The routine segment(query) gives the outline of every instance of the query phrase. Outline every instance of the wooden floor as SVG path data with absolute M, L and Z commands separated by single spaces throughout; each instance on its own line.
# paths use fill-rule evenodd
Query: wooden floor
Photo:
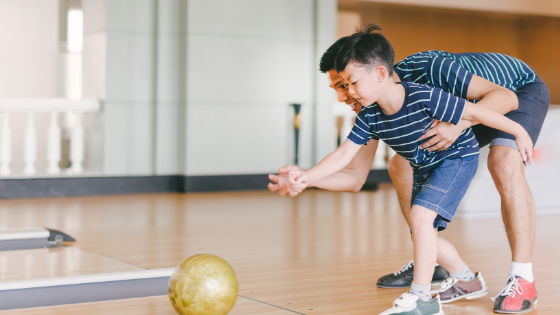
M 412 245 L 408 228 L 400 213 L 394 188 L 384 185 L 378 192 L 342 193 L 311 190 L 294 199 L 282 198 L 270 192 L 171 194 L 8 200 L 0 200 L 0 220 L 4 227 L 42 226 L 62 230 L 79 240 L 69 248 L 12 252 L 0 252 L 0 279 L 9 280 L 131 270 L 143 268 L 170 268 L 191 255 L 202 253 L 215 254 L 227 260 L 236 271 L 240 284 L 239 297 L 231 315 L 270 314 L 376 314 L 387 309 L 404 290 L 376 288 L 375 283 L 380 276 L 396 271 L 412 257 Z M 444 306 L 445 314 L 493 314 L 491 298 L 500 291 L 508 274 L 511 257 L 501 219 L 455 220 L 442 235 L 455 245 L 471 269 L 482 272 L 490 291 L 489 296 L 469 301 L 461 301 Z M 559 263 L 560 216 L 540 216 L 538 220 L 533 262 L 540 302 L 532 314 L 560 314 L 560 278 Z M 2 312 L 0 314 L 175 314 L 166 296 L 71 305 Z

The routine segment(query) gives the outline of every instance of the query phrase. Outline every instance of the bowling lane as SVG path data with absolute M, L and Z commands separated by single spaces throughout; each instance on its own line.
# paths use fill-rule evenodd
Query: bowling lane
M 115 272 L 145 270 L 145 268 L 128 263 L 75 247 L 59 247 L 55 248 L 45 248 L 25 250 L 4 251 L 0 251 L 0 281 L 25 280 L 31 279 L 46 278 Z
M 373 314 L 386 310 L 403 291 L 376 288 L 375 281 L 382 275 L 396 271 L 413 257 L 409 230 L 400 212 L 394 188 L 382 186 L 378 191 L 353 194 L 311 190 L 294 199 L 282 198 L 268 192 L 213 193 L 181 195 L 175 194 L 87 197 L 57 199 L 9 200 L 0 203 L 0 218 L 7 227 L 46 226 L 64 231 L 77 239 L 75 246 L 147 268 L 170 268 L 191 255 L 203 253 L 214 254 L 226 260 L 235 269 L 240 285 L 239 295 L 303 314 Z M 490 290 L 489 295 L 479 299 L 459 302 L 444 306 L 446 314 L 492 314 L 492 302 L 489 298 L 501 291 L 509 269 L 511 255 L 501 218 L 475 220 L 454 220 L 449 229 L 441 234 L 455 245 L 471 269 L 482 272 Z M 556 314 L 560 304 L 557 266 L 560 261 L 560 251 L 556 251 L 560 216 L 538 216 L 533 264 L 539 292 L 539 306 L 531 314 Z M 170 307 L 164 298 L 163 307 Z
M 4 311 L 0 311 L 1 315 L 7 314 L 14 315 L 73 315 L 77 314 L 86 315 L 92 314 L 105 315 L 111 315 L 116 314 L 125 315 L 129 314 L 140 315 L 176 315 L 169 301 L 168 296 L 154 296 L 156 297 L 141 298 L 80 304 L 68 305 Z M 254 301 L 243 297 L 239 297 L 236 304 L 232 310 L 228 315 L 293 315 L 298 313 Z

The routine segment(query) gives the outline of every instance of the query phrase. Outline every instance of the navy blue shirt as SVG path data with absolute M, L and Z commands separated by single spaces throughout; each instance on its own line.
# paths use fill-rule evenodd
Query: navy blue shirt
M 442 89 L 459 97 L 466 98 L 469 84 L 474 74 L 513 91 L 523 85 L 534 82 L 537 77 L 536 73 L 525 63 L 508 55 L 493 53 L 450 53 L 443 51 L 427 51 L 411 55 L 396 64 L 393 68 L 402 81 L 418 83 Z M 476 102 L 474 99 L 469 101 Z
M 347 139 L 355 144 L 364 145 L 371 139 L 382 140 L 386 143 L 397 153 L 409 161 L 415 174 L 426 174 L 435 168 L 445 159 L 452 159 L 479 154 L 479 147 L 471 128 L 464 130 L 456 141 L 447 149 L 441 152 L 435 151 L 431 152 L 427 149 L 420 149 L 420 145 L 428 139 L 419 141 L 420 137 L 430 129 L 434 119 L 455 124 L 460 121 L 466 104 L 465 100 L 438 88 L 431 88 L 425 85 L 405 82 L 401 82 L 405 90 L 405 99 L 403 105 L 399 111 L 392 115 L 386 115 L 377 103 L 363 108 L 356 118 L 354 126 Z

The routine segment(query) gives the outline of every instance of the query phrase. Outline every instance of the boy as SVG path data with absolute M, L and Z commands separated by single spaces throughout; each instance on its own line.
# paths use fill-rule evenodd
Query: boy
M 530 137 L 520 125 L 494 112 L 468 102 L 451 94 L 419 84 L 402 82 L 396 83 L 392 80 L 394 55 L 393 48 L 384 36 L 375 32 L 377 26 L 371 26 L 366 30 L 355 33 L 341 49 L 336 58 L 336 69 L 348 85 L 349 93 L 364 107 L 356 119 L 355 125 L 347 140 L 335 151 L 323 159 L 318 165 L 307 171 L 293 171 L 289 173 L 290 183 L 294 191 L 301 191 L 309 183 L 333 174 L 347 165 L 363 145 L 381 138 L 400 155 L 409 161 L 414 171 L 414 180 L 410 216 L 414 252 L 415 270 L 410 293 L 405 293 L 394 302 L 394 307 L 381 314 L 395 314 L 412 312 L 416 314 L 443 314 L 439 295 L 432 299 L 430 285 L 436 262 L 452 272 L 455 278 L 467 281 L 476 280 L 451 243 L 439 244 L 447 247 L 443 254 L 437 255 L 437 231 L 446 228 L 476 171 L 478 163 L 478 144 L 471 130 L 467 128 L 449 149 L 439 152 L 419 148 L 424 141 L 418 140 L 431 126 L 435 119 L 456 124 L 462 119 L 473 120 L 514 135 L 523 160 L 531 163 L 532 145 Z M 480 290 L 473 292 L 472 298 L 487 294 L 487 290 L 479 275 Z

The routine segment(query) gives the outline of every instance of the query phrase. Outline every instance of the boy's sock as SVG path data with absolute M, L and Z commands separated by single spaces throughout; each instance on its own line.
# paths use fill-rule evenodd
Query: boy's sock
M 473 280 L 476 276 L 468 267 L 466 263 L 465 262 L 463 269 L 460 271 L 456 273 L 452 273 L 451 275 L 453 278 L 457 278 L 461 280 L 468 281 Z
M 431 292 L 431 285 L 426 286 L 422 286 L 418 285 L 413 282 L 412 281 L 410 293 L 415 295 L 419 297 L 422 300 L 426 302 L 431 300 L 432 299 Z
M 519 276 L 531 283 L 535 280 L 534 279 L 532 271 L 532 263 L 517 263 L 512 261 L 509 275 L 512 276 Z

